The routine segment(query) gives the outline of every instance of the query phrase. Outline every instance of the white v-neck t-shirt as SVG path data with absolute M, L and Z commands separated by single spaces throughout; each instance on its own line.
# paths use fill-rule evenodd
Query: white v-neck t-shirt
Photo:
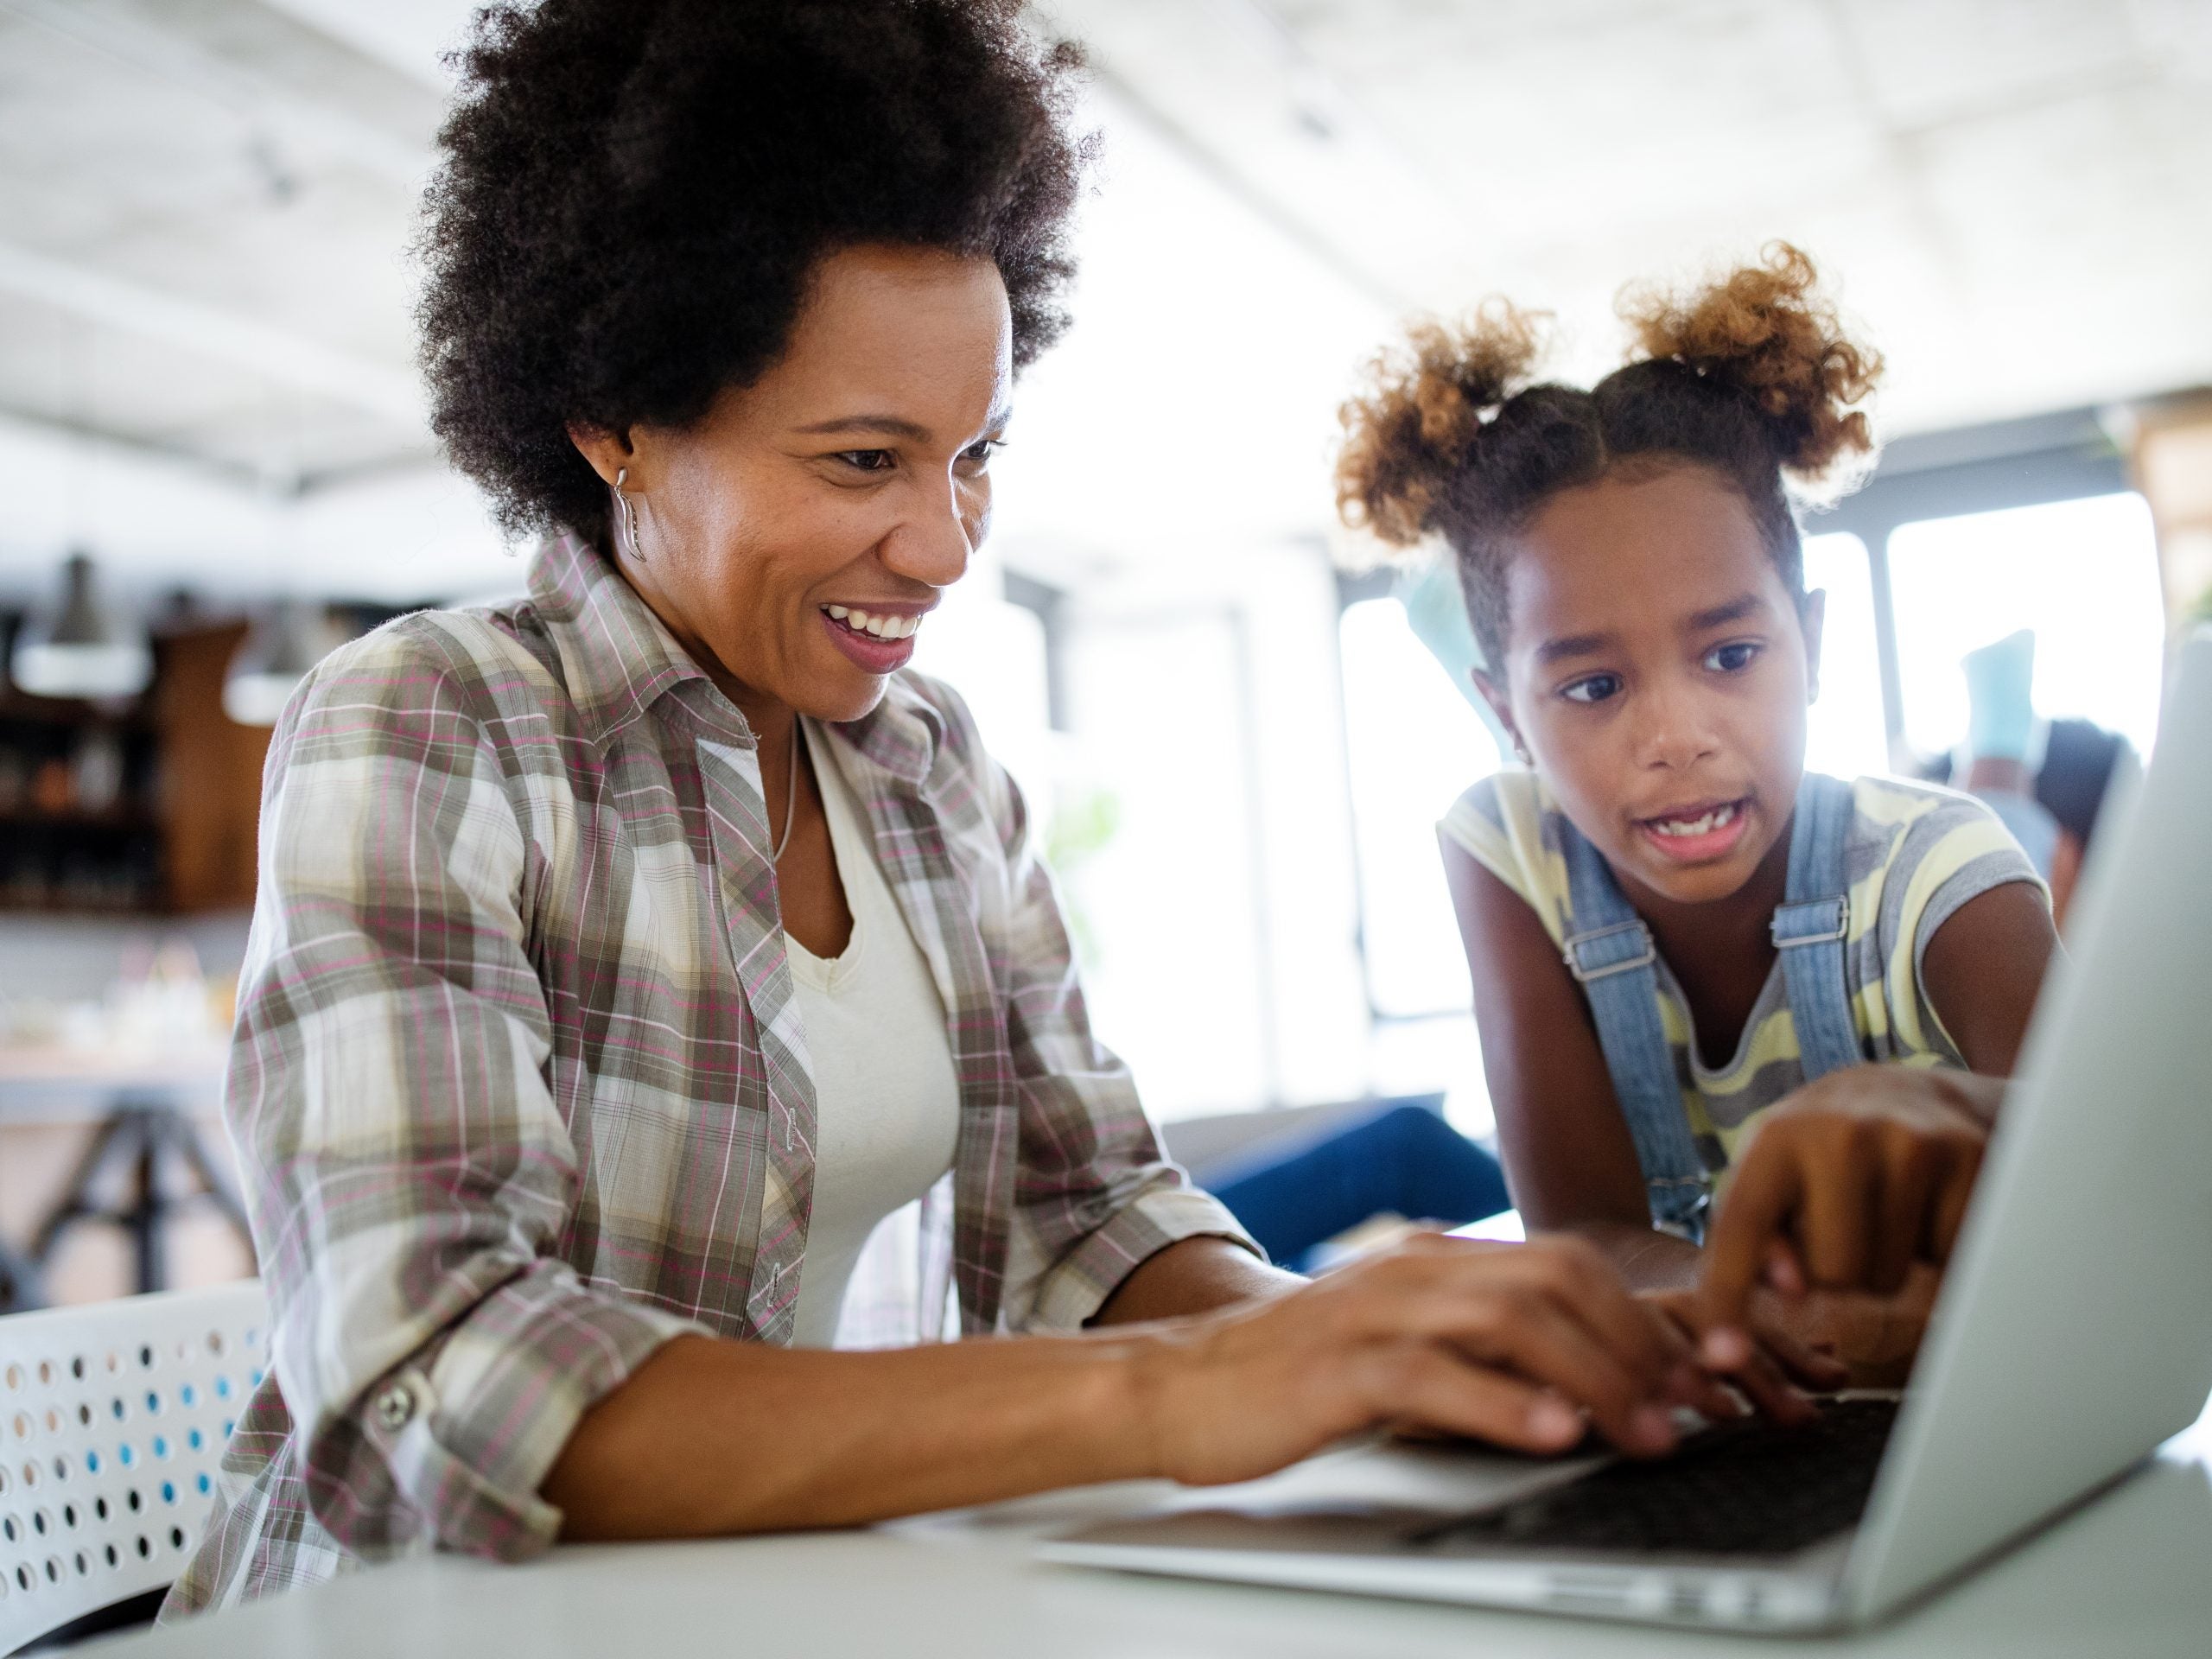
M 869 1236 L 885 1217 L 926 1193 L 952 1166 L 958 1127 L 958 1090 L 940 992 L 875 860 L 873 835 L 821 728 L 809 721 L 807 737 L 853 928 L 842 953 L 832 959 L 818 957 L 786 935 L 786 950 L 816 1087 L 817 1114 L 813 1198 L 792 1338 L 794 1347 L 833 1346 L 848 1283 Z

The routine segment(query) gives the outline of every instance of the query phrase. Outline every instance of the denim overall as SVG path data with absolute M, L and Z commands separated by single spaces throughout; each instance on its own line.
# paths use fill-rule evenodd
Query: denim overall
M 1655 1225 L 1698 1242 L 1702 1236 L 1712 1181 L 1688 1124 L 1675 1062 L 1661 1023 L 1655 944 L 1647 927 L 1623 894 L 1603 857 L 1561 814 L 1560 821 L 1574 933 L 1566 939 L 1563 957 L 1588 1001 L 1616 1096 L 1636 1145 Z M 1791 834 L 1784 899 L 1772 918 L 1771 936 L 1779 953 L 1806 1081 L 1862 1061 L 1847 979 L 1845 948 L 1849 914 L 1845 846 L 1855 805 L 1848 783 L 1808 772 L 1802 781 Z

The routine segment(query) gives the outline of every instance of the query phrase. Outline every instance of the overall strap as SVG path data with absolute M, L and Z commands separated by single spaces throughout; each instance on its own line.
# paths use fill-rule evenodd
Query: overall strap
M 1709 1179 L 1687 1121 L 1675 1059 L 1661 1021 L 1656 950 L 1649 931 L 1621 892 L 1603 857 L 1561 813 L 1558 819 L 1570 891 L 1572 934 L 1564 942 L 1563 960 L 1588 1001 L 1615 1094 L 1634 1141 L 1654 1222 L 1697 1237 L 1709 1199 Z
M 1790 842 L 1784 902 L 1774 913 L 1770 933 L 1783 965 L 1787 991 L 1806 1082 L 1863 1060 L 1847 983 L 1846 947 L 1849 920 L 1848 878 L 1845 862 L 1846 842 L 1855 809 L 1853 788 L 1840 780 L 1808 772 L 1801 785 Z

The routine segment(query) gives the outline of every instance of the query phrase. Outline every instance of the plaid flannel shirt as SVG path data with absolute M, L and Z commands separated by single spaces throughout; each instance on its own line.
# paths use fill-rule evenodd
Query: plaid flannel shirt
M 817 1098 L 785 947 L 754 742 L 743 720 L 599 553 L 567 537 L 539 548 L 525 600 L 494 610 L 418 613 L 332 655 L 285 711 L 265 778 L 261 879 L 226 1097 L 274 1319 L 272 1367 L 238 1424 L 211 1529 L 164 1611 L 225 1605 L 334 1575 L 357 1562 L 441 1547 L 518 1559 L 550 1545 L 561 1518 L 537 1490 L 582 1414 L 678 1332 L 787 1343 L 805 1256 Z M 1050 880 L 1031 849 L 1021 799 L 949 689 L 903 672 L 872 715 L 833 731 L 874 832 L 875 855 L 941 992 L 961 1093 L 955 1167 L 923 1209 L 904 1335 L 940 1335 L 951 1287 L 965 1334 L 1078 1327 L 1139 1262 L 1182 1236 L 1243 1236 L 1229 1214 L 1163 1160 L 1125 1068 L 1092 1039 Z

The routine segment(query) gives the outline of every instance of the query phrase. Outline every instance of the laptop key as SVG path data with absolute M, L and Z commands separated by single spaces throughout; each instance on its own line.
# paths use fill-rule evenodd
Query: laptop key
M 1895 1400 L 1859 1399 L 1826 1401 L 1817 1421 L 1793 1428 L 1751 1417 L 1713 1426 L 1662 1460 L 1615 1462 L 1578 1479 L 1490 1510 L 1423 1527 L 1409 1541 L 1452 1550 L 1500 1548 L 1768 1555 L 1791 1553 L 1854 1525 L 1866 1506 L 1898 1406 Z

